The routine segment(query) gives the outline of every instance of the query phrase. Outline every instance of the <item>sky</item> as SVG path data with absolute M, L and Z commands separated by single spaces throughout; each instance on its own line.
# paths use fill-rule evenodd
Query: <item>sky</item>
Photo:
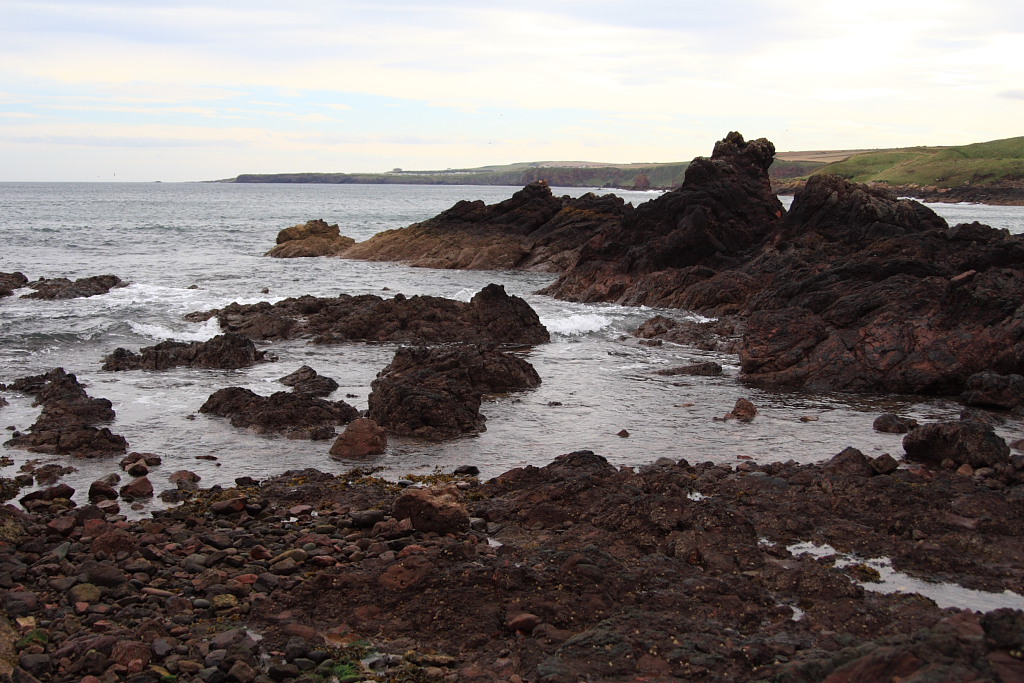
M 499 2 L 488 0 L 304 0 L 300 2 L 245 0 L 0 0 L 0 181 L 189 181 L 228 178 L 244 173 L 434 170 L 530 161 L 673 162 L 710 154 L 715 142 L 734 129 L 749 139 L 767 137 L 782 151 L 964 144 L 1024 135 L 1024 4 L 1017 0 L 858 0 L 700 0 Z

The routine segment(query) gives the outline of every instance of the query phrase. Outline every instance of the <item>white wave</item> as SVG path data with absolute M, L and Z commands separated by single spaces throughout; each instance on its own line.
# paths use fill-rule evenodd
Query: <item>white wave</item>
M 455 300 L 465 302 L 469 302 L 479 291 L 478 289 L 468 288 L 463 288 L 454 294 L 452 298 Z
M 138 334 L 151 337 L 158 340 L 193 341 L 206 341 L 222 333 L 220 325 L 216 318 L 211 318 L 202 324 L 192 325 L 186 330 L 175 330 L 161 325 L 131 322 L 129 323 L 133 331 Z
M 542 324 L 552 333 L 567 336 L 579 336 L 599 331 L 612 325 L 614 318 L 595 313 L 578 313 L 562 317 L 541 317 Z

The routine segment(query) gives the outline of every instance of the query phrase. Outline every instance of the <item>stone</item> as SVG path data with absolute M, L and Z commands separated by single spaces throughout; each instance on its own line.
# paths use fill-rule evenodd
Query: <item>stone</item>
M 918 425 L 917 421 L 910 418 L 904 418 L 892 413 L 884 413 L 876 418 L 873 423 L 873 429 L 880 432 L 889 433 L 905 434 Z
M 60 278 L 40 279 L 26 284 L 35 291 L 20 297 L 30 299 L 45 299 L 49 300 L 79 298 L 95 296 L 108 293 L 111 289 L 128 285 L 115 275 L 101 275 L 82 278 L 72 281 L 66 278 Z
M 339 255 L 356 242 L 353 238 L 341 235 L 339 225 L 332 225 L 319 218 L 284 229 L 277 234 L 276 246 L 263 255 L 278 258 L 294 258 L 332 256 Z
M 745 398 L 739 398 L 732 411 L 725 415 L 725 419 L 736 419 L 742 421 L 751 421 L 757 414 L 757 409 L 752 402 Z
M 294 372 L 279 379 L 278 381 L 292 388 L 293 391 L 321 397 L 326 397 L 339 388 L 339 384 L 331 378 L 320 375 L 310 367 L 304 365 Z
M 344 401 L 330 401 L 310 395 L 281 391 L 265 397 L 242 387 L 230 387 L 214 392 L 200 408 L 200 412 L 230 419 L 232 426 L 251 429 L 260 434 L 279 434 L 295 439 L 323 440 L 334 437 L 334 427 L 354 420 L 358 415 L 358 411 Z
M 373 420 L 368 418 L 357 418 L 347 425 L 344 431 L 334 442 L 329 452 L 331 457 L 337 459 L 350 459 L 382 454 L 386 451 L 387 443 L 386 431 Z
M 461 503 L 457 491 L 453 486 L 443 488 L 419 489 L 407 489 L 396 499 L 391 512 L 393 518 L 400 520 L 409 518 L 415 530 L 423 532 L 435 532 L 441 534 L 462 532 L 469 529 L 469 516 L 465 508 Z
M 908 433 L 902 440 L 907 459 L 939 465 L 948 458 L 957 464 L 967 464 L 974 468 L 989 466 L 1009 462 L 1010 451 L 1004 440 L 996 434 L 990 426 L 971 421 L 957 421 L 936 423 L 920 426 Z
M 152 483 L 146 476 L 142 476 L 121 487 L 120 492 L 121 498 L 126 501 L 130 501 L 147 499 L 153 497 L 154 489 Z
M 182 342 L 168 340 L 154 346 L 142 348 L 138 353 L 122 348 L 117 349 L 103 359 L 102 369 L 108 371 L 147 370 L 161 371 L 176 367 L 184 367 L 214 369 L 240 369 L 270 360 L 263 351 L 258 350 L 252 340 L 240 335 L 228 332 L 206 341 Z

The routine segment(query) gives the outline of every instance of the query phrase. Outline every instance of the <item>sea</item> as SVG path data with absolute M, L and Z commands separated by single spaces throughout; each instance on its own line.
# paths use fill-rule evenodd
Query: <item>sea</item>
M 824 461 L 850 445 L 870 455 L 902 455 L 901 436 L 874 432 L 872 422 L 881 412 L 893 412 L 925 422 L 957 418 L 962 407 L 955 398 L 759 390 L 740 383 L 738 357 L 672 344 L 645 346 L 630 333 L 657 313 L 679 319 L 703 319 L 688 311 L 565 302 L 534 293 L 555 279 L 553 274 L 417 269 L 398 264 L 324 258 L 275 259 L 264 256 L 281 229 L 316 218 L 339 224 L 343 233 L 358 240 L 430 218 L 463 199 L 497 202 L 510 197 L 519 187 L 387 185 L 300 185 L 193 183 L 0 183 L 0 272 L 23 271 L 30 279 L 115 274 L 129 285 L 99 296 L 59 301 L 22 299 L 28 288 L 0 300 L 0 384 L 60 367 L 80 378 L 90 395 L 111 400 L 117 416 L 109 428 L 128 439 L 130 451 L 159 454 L 163 463 L 149 474 L 157 492 L 172 488 L 167 477 L 181 469 L 200 474 L 202 486 L 231 486 L 238 476 L 261 478 L 306 467 L 339 474 L 354 467 L 374 467 L 388 479 L 447 472 L 461 465 L 476 465 L 485 479 L 517 467 L 546 465 L 560 454 L 587 448 L 619 466 L 640 467 L 662 458 L 715 463 Z M 334 396 L 364 410 L 374 377 L 393 359 L 395 345 L 360 343 L 319 346 L 300 340 L 267 344 L 278 361 L 240 370 L 101 371 L 101 358 L 120 347 L 136 350 L 166 340 L 207 340 L 220 332 L 215 320 L 199 324 L 184 321 L 189 312 L 303 295 L 376 294 L 383 296 L 426 294 L 467 301 L 490 282 L 530 302 L 553 338 L 524 354 L 543 379 L 536 389 L 485 398 L 486 432 L 438 443 L 392 436 L 385 454 L 366 460 L 333 460 L 327 455 L 332 441 L 304 441 L 257 434 L 197 411 L 211 393 L 227 386 L 242 386 L 264 395 L 286 389 L 278 380 L 305 364 L 340 383 Z M 75 468 L 62 479 L 75 488 L 81 503 L 90 482 L 118 470 L 119 456 L 89 459 L 42 455 L 0 447 L 0 476 L 13 476 L 28 467 L 57 463 Z M 951 224 L 974 221 L 1024 233 L 1024 207 L 930 204 Z M 39 414 L 30 397 L 0 390 L 8 405 L 0 408 L 0 436 L 29 428 Z M 718 361 L 726 371 L 718 378 L 663 376 L 657 370 L 704 360 Z M 753 422 L 721 421 L 741 396 L 753 401 L 759 412 Z M 1024 423 L 1010 417 L 997 431 L 1008 441 L 1024 438 Z M 657 192 L 616 191 L 634 206 L 659 196 Z M 555 193 L 579 196 L 593 188 L 554 188 Z M 157 498 L 137 511 L 165 504 Z

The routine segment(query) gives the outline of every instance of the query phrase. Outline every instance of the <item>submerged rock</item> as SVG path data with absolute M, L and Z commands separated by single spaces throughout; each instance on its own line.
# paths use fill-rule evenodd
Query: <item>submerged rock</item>
M 541 382 L 540 377 L 528 362 L 516 356 L 485 347 L 461 345 L 453 347 L 423 348 L 411 347 L 399 349 L 391 363 L 374 379 L 368 400 L 370 417 L 391 433 L 433 439 L 442 439 L 484 431 L 485 418 L 478 412 L 484 393 L 501 393 L 538 386 Z
M 214 369 L 237 369 L 251 366 L 268 359 L 265 352 L 258 350 L 252 340 L 234 333 L 225 333 L 206 341 L 183 342 L 168 340 L 153 346 L 142 348 L 138 354 L 122 347 L 103 358 L 102 369 L 108 371 L 145 370 L 164 370 L 174 367 L 183 367 Z
M 353 238 L 341 235 L 338 224 L 329 225 L 321 219 L 315 219 L 283 230 L 278 234 L 275 247 L 268 251 L 265 256 L 284 258 L 334 256 L 339 254 L 356 242 Z
M 188 315 L 189 320 L 203 320 L 216 316 L 223 329 L 254 339 L 276 340 L 311 337 L 315 343 L 338 343 L 346 341 L 376 341 L 418 344 L 463 343 L 537 344 L 549 341 L 549 334 L 534 310 L 522 298 L 506 294 L 503 286 L 491 283 L 477 293 L 468 303 L 439 297 L 396 295 L 392 300 L 370 295 L 323 298 L 308 296 L 286 299 L 275 304 L 264 302 L 252 305 L 231 304 L 223 309 Z

